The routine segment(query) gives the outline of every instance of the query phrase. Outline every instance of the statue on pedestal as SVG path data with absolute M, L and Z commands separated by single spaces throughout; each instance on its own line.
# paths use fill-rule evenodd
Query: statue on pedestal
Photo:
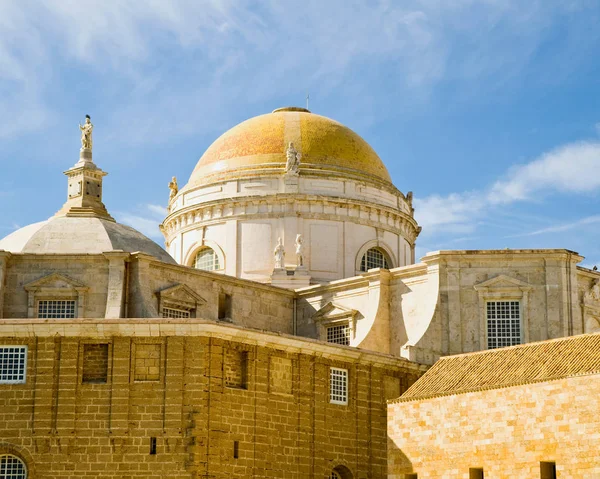
M 78 124 L 81 132 L 81 136 L 82 150 L 86 149 L 91 150 L 92 148 L 92 136 L 93 124 L 91 123 L 91 119 L 89 115 L 86 115 L 86 119 L 84 125 Z
M 274 251 L 275 263 L 275 269 L 280 269 L 284 268 L 284 264 L 285 252 L 284 247 L 282 241 L 282 240 L 279 236 L 278 241 L 278 243 Z
M 304 242 L 303 238 L 301 234 L 297 234 L 296 239 L 295 246 L 296 244 L 296 250 L 297 266 L 300 267 L 304 267 Z
M 292 142 L 290 142 L 286 154 L 287 158 L 286 167 L 286 174 L 298 175 L 299 171 L 300 158 L 301 156 L 295 148 Z
M 600 301 L 600 280 L 596 280 L 592 287 L 590 289 L 585 295 L 585 299 L 589 300 L 590 301 Z
M 174 198 L 178 192 L 178 185 L 177 180 L 175 176 L 173 176 L 171 181 L 169 184 L 170 193 L 169 198 L 169 204 Z

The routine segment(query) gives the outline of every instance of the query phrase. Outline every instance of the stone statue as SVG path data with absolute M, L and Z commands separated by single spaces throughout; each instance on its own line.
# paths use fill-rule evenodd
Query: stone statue
M 292 142 L 290 142 L 286 153 L 287 157 L 286 168 L 286 173 L 296 175 L 298 175 L 299 170 L 300 158 L 301 156 L 295 148 Z
M 296 244 L 296 250 L 297 266 L 299 267 L 303 267 L 304 265 L 304 242 L 303 238 L 301 234 L 297 234 L 296 239 L 295 246 Z
M 413 192 L 411 191 L 409 191 L 406 196 L 406 200 L 410 208 L 412 208 L 413 198 Z
M 178 185 L 177 180 L 175 176 L 173 176 L 171 181 L 169 184 L 170 194 L 169 198 L 169 202 L 171 202 L 177 194 L 178 192 Z
M 585 295 L 585 299 L 592 301 L 600 301 L 600 280 L 596 280 L 594 284 L 590 289 Z
M 84 125 L 78 124 L 81 131 L 81 136 L 82 150 L 87 149 L 92 150 L 92 136 L 93 124 L 91 123 L 91 119 L 89 115 L 86 115 L 86 119 Z
M 284 262 L 285 252 L 283 244 L 281 238 L 278 238 L 278 243 L 274 251 L 275 263 L 275 269 L 280 269 L 284 268 Z

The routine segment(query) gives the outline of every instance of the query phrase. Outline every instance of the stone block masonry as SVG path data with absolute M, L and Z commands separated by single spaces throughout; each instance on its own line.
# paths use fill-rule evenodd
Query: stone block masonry
M 54 320 L 0 320 L 0 344 L 23 344 L 28 346 L 27 379 L 25 384 L 0 384 L 0 453 L 14 454 L 26 463 L 30 478 L 79 479 L 85 477 L 122 478 L 292 478 L 297 479 L 329 477 L 334 467 L 345 467 L 356 478 L 382 479 L 386 477 L 386 395 L 393 391 L 403 391 L 423 373 L 425 368 L 398 358 L 290 336 L 264 333 L 202 320 Z M 329 403 L 329 367 L 346 368 L 349 372 L 348 406 Z

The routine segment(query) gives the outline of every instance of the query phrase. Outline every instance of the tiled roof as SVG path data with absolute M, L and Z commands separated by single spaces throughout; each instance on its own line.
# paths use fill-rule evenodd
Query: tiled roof
M 580 375 L 600 373 L 600 333 L 595 333 L 539 342 L 499 349 L 488 350 L 480 352 L 443 357 L 438 361 L 396 401 L 405 401 L 437 396 L 462 393 L 487 389 L 493 389 L 522 384 L 551 380 Z

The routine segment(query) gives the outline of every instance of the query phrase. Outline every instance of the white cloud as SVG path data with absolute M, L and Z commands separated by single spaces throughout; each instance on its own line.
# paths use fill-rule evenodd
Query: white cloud
M 444 78 L 485 79 L 485 86 L 509 78 L 526 66 L 549 31 L 548 26 L 561 19 L 561 13 L 571 6 L 512 0 L 463 0 L 450 2 L 411 0 L 406 2 L 319 0 L 253 2 L 249 0 L 147 0 L 141 9 L 139 2 L 66 0 L 41 2 L 22 0 L 18 2 L 0 2 L 0 93 L 6 88 L 16 100 L 0 100 L 0 109 L 4 113 L 0 119 L 0 135 L 11 136 L 40 127 L 52 114 L 47 97 L 48 79 L 52 79 L 57 61 L 110 78 L 116 88 L 131 92 L 115 114 L 115 123 L 134 112 L 147 119 L 135 140 L 148 141 L 174 133 L 189 134 L 207 127 L 203 124 L 190 124 L 181 111 L 202 111 L 205 117 L 218 121 L 226 104 L 263 102 L 274 97 L 273 85 L 279 98 L 293 94 L 300 98 L 307 89 L 326 95 L 344 83 L 357 102 L 373 103 L 372 84 L 367 78 L 374 65 L 385 66 L 385 76 L 397 78 L 399 97 L 406 103 Z M 596 36 L 590 33 L 575 46 L 580 50 Z M 564 69 L 573 56 L 567 52 L 559 60 Z M 410 95 L 400 93 L 408 88 Z
M 431 231 L 442 228 L 449 232 L 456 228 L 460 231 L 475 223 L 478 217 L 492 208 L 520 201 L 529 201 L 536 200 L 551 192 L 578 194 L 589 193 L 600 189 L 600 142 L 579 142 L 562 146 L 545 153 L 530 163 L 513 168 L 505 175 L 505 179 L 499 180 L 485 190 L 462 193 L 453 193 L 445 197 L 434 195 L 421 199 L 415 197 L 415 216 L 424 229 Z M 581 221 L 595 221 L 596 216 Z
M 593 191 L 600 187 L 600 142 L 582 142 L 567 145 L 554 149 L 528 164 L 517 167 L 509 173 L 507 179 L 499 181 L 494 184 L 486 199 L 492 204 L 504 204 L 516 201 L 531 199 L 533 195 L 549 190 L 558 191 L 565 193 L 583 193 Z

